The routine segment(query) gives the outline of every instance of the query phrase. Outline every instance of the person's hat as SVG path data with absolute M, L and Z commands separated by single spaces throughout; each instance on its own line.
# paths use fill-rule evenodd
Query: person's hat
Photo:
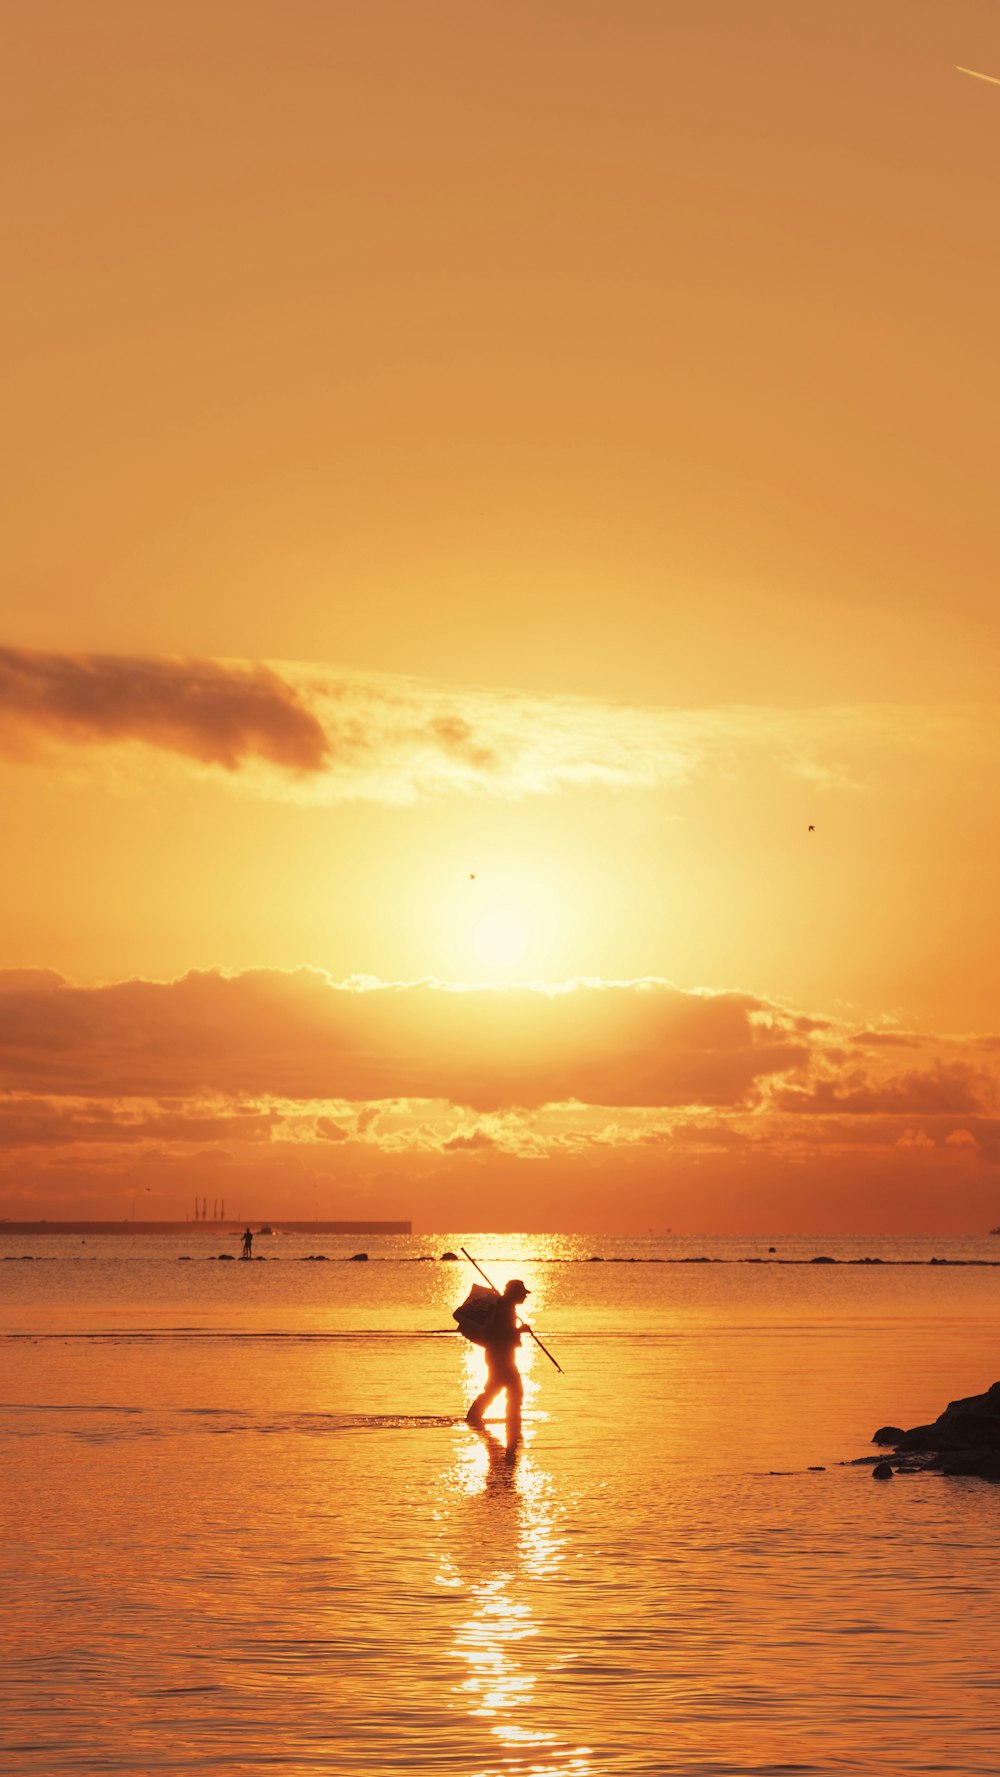
M 505 1293 L 511 1295 L 517 1292 L 520 1299 L 524 1299 L 531 1293 L 521 1279 L 512 1279 L 507 1284 Z

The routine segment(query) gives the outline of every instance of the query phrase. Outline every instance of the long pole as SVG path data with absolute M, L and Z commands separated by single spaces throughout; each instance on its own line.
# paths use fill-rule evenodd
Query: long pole
M 564 1373 L 561 1366 L 551 1353 L 530 1327 L 525 1327 L 530 1335 L 560 1373 Z M 500 1295 L 483 1269 L 463 1246 L 460 1250 L 496 1294 Z

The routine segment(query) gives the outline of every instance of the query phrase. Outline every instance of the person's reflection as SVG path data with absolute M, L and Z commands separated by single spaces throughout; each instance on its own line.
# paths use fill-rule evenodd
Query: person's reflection
M 519 1458 L 523 1448 L 523 1440 L 519 1432 L 514 1442 L 505 1444 L 484 1425 L 473 1425 L 475 1430 L 485 1448 L 487 1456 L 487 1468 L 482 1496 L 488 1499 L 504 1496 L 520 1498 L 516 1477 Z
M 460 1448 L 455 1476 L 461 1501 L 450 1521 L 446 1583 L 465 1593 L 466 1609 L 456 1613 L 454 1651 L 465 1671 L 459 1688 L 469 1720 L 470 1757 L 481 1777 L 500 1777 L 514 1770 L 537 1772 L 542 1777 L 593 1777 L 588 1748 L 566 1737 L 551 1690 L 551 1625 L 537 1615 L 547 1583 L 562 1561 L 562 1538 L 554 1509 L 551 1481 L 533 1457 L 531 1440 L 509 1446 L 486 1427 L 475 1427 L 479 1446 Z
M 521 1643 L 532 1632 L 530 1606 L 520 1594 L 521 1546 L 525 1502 L 519 1483 L 520 1447 L 507 1447 L 491 1430 L 475 1427 L 481 1447 L 467 1470 L 465 1509 L 458 1522 L 461 1537 L 455 1548 L 458 1571 L 464 1580 L 471 1610 L 457 1626 L 456 1650 L 467 1671 L 462 1687 L 470 1715 L 490 1725 L 491 1736 L 506 1744 L 534 1690 L 537 1676 L 524 1663 Z

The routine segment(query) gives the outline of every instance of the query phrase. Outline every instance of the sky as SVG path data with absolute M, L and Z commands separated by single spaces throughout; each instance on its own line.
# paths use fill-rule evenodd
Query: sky
M 986 0 L 756 0 L 510 0 L 502 7 L 457 0 L 9 0 L 0 17 L 0 206 L 4 477 L 0 643 L 0 1216 L 185 1217 L 203 1195 L 249 1217 L 410 1217 L 415 1227 L 701 1233 L 980 1232 L 1000 1221 L 1000 849 L 996 478 L 1000 272 L 1000 17 Z

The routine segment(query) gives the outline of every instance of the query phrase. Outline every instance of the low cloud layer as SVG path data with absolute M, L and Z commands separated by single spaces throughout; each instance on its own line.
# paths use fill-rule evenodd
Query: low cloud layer
M 810 1052 L 797 1020 L 745 994 L 688 994 L 665 982 L 577 983 L 563 989 L 505 988 L 454 989 L 430 981 L 412 984 L 334 983 L 320 971 L 256 971 L 236 976 L 195 972 L 174 983 L 130 982 L 92 989 L 53 984 L 51 976 L 26 987 L 20 974 L 2 997 L 0 1021 L 0 1090 L 111 1098 L 208 1095 L 361 1102 L 407 1099 L 443 1101 L 485 1112 L 571 1101 L 612 1106 L 733 1106 L 754 1103 L 766 1081 L 804 1068 Z
M 931 1173 L 955 1187 L 1000 1163 L 997 1040 L 941 1038 L 850 1028 L 736 992 L 693 993 L 659 980 L 572 983 L 560 989 L 451 988 L 439 983 L 335 982 L 319 971 L 190 974 L 174 982 L 129 981 L 103 987 L 77 988 L 45 970 L 0 973 L 0 1197 L 9 1215 L 47 1179 L 71 1199 L 77 1179 L 154 1189 L 262 1168 L 281 1200 L 337 1182 L 341 1205 L 392 1179 L 394 1213 L 430 1214 L 427 1202 L 462 1204 L 446 1194 L 494 1181 L 502 1203 L 527 1168 L 546 1202 L 553 1177 L 574 1166 L 595 1191 L 598 1173 L 611 1206 L 625 1174 L 655 1198 L 683 1176 L 731 1192 L 770 1190 L 768 1167 L 804 1185 L 821 1176 L 862 1214 L 861 1174 L 884 1194 Z

